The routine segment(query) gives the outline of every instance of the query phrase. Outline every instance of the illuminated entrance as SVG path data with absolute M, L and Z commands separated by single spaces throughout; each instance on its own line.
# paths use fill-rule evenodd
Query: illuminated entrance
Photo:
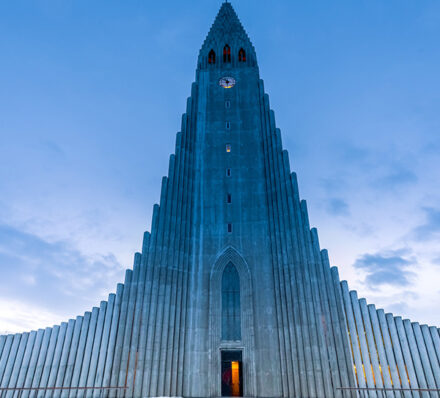
M 235 396 L 239 397 L 243 396 L 242 361 L 242 352 L 237 350 L 231 351 L 227 350 L 223 350 L 221 353 L 221 374 L 222 396 L 235 397 Z

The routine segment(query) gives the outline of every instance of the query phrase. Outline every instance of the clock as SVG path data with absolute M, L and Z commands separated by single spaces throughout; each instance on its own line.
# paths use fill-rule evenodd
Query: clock
M 235 84 L 236 82 L 234 78 L 232 77 L 222 77 L 219 81 L 219 85 L 224 88 L 232 88 Z

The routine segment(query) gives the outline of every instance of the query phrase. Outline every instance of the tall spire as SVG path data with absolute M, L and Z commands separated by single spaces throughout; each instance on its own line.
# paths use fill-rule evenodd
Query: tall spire
M 251 58 L 255 59 L 255 50 L 248 36 L 235 11 L 230 2 L 227 1 L 223 2 L 217 15 L 200 50 L 199 60 L 208 53 L 212 49 L 219 55 L 226 43 L 232 48 L 245 48 Z

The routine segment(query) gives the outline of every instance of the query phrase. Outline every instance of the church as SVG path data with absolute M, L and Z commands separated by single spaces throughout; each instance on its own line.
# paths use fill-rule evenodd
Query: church
M 160 202 L 154 206 L 151 231 L 144 233 L 141 253 L 135 253 L 133 268 L 126 271 L 124 282 L 98 306 L 73 319 L 55 326 L 20 334 L 0 336 L 0 398 L 87 397 L 141 398 L 146 397 L 284 397 L 301 398 L 370 397 L 440 397 L 440 329 L 401 318 L 369 304 L 339 278 L 337 268 L 330 266 L 327 251 L 320 247 L 317 230 L 310 227 L 306 202 L 300 198 L 296 175 L 291 169 L 259 71 L 255 50 L 231 4 L 224 1 L 200 50 L 196 74 L 176 138 L 175 153 L 170 156 L 168 175 L 162 179 Z

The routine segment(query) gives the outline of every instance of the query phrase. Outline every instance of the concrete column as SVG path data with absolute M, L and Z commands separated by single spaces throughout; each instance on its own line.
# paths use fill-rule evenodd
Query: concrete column
M 424 389 L 428 388 L 425 376 L 423 370 L 423 366 L 421 360 L 412 326 L 410 321 L 406 319 L 403 323 L 406 334 L 411 355 L 413 362 L 415 372 L 417 377 L 418 383 L 419 388 L 424 388 Z M 424 398 L 429 398 L 429 392 L 421 392 L 420 395 Z
M 64 379 L 62 385 L 64 387 L 71 387 L 72 380 L 75 362 L 78 351 L 79 342 L 81 330 L 82 329 L 83 317 L 81 316 L 77 316 L 75 321 L 73 333 L 65 371 Z M 70 396 L 71 391 L 67 390 L 63 390 L 61 393 L 62 398 L 66 398 Z
M 95 335 L 99 313 L 100 312 L 98 307 L 93 307 L 89 326 L 88 331 L 86 343 L 84 351 L 83 360 L 79 380 L 78 387 L 84 387 L 87 385 L 87 381 L 89 373 L 90 363 L 92 355 L 92 351 L 94 343 Z M 85 390 L 78 390 L 77 397 L 80 398 L 84 397 L 86 392 Z
M 56 344 L 58 337 L 60 326 L 56 325 L 52 329 L 50 334 L 48 346 L 46 354 L 41 356 L 41 363 L 40 361 L 40 357 L 38 358 L 38 362 L 43 364 L 42 367 L 42 373 L 39 382 L 38 387 L 46 387 L 48 382 L 49 377 L 52 363 L 55 352 Z M 42 398 L 45 396 L 45 391 L 39 390 L 35 397 Z M 31 398 L 35 398 L 33 394 Z M 28 386 L 26 383 L 24 387 Z M 37 340 L 35 344 L 37 346 Z
M 410 386 L 412 388 L 418 388 L 418 384 L 411 355 L 408 341 L 401 317 L 395 317 L 394 319 L 399 338 L 402 351 L 405 363 L 406 370 L 408 375 Z M 415 398 L 419 397 L 419 393 L 413 393 L 413 397 Z
M 367 383 L 368 388 L 375 388 L 374 378 L 371 365 L 369 352 L 369 348 L 367 344 L 364 327 L 360 310 L 359 306 L 359 302 L 356 291 L 350 291 L 350 297 L 354 315 L 358 338 L 359 339 L 362 358 L 363 365 Z M 375 391 L 370 391 L 369 394 L 370 397 L 375 398 L 377 395 Z
M 293 240 L 299 254 L 298 262 L 294 266 L 294 273 L 297 285 L 294 288 L 297 296 L 296 300 L 299 305 L 299 321 L 296 328 L 296 339 L 299 345 L 298 350 L 299 357 L 298 360 L 298 366 L 300 373 L 300 378 L 301 396 L 307 396 L 314 392 L 314 383 L 311 379 L 313 376 L 313 370 L 311 367 L 312 362 L 311 343 L 307 319 L 306 292 L 304 288 L 304 278 L 303 265 L 305 256 L 302 235 L 302 219 L 299 192 L 295 173 L 291 174 L 291 178 L 293 197 L 295 227 L 292 228 L 293 236 Z
M 44 366 L 47 355 L 48 346 L 53 332 L 53 328 L 47 327 L 44 331 L 36 364 L 34 376 L 32 380 L 32 387 L 42 387 L 42 375 L 44 370 Z M 35 393 L 35 397 L 39 394 Z
M 87 377 L 87 387 L 95 387 L 95 377 L 97 370 L 98 359 L 104 325 L 105 316 L 106 316 L 107 305 L 107 301 L 101 301 L 99 311 L 96 327 L 93 345 L 91 353 L 91 357 L 89 369 Z M 87 390 L 85 395 L 89 398 L 93 396 L 93 390 Z
M 437 359 L 440 364 L 440 339 L 438 330 L 436 327 L 432 326 L 433 327 L 429 327 L 429 329 L 433 343 L 437 358 Z
M 421 325 L 421 330 L 425 344 L 426 349 L 433 373 L 433 376 L 437 386 L 437 388 L 440 388 L 440 371 L 439 362 L 436 356 L 435 350 L 428 326 L 426 325 Z
M 351 345 L 356 369 L 357 383 L 358 387 L 365 388 L 366 386 L 366 380 L 364 375 L 362 358 L 361 353 L 361 349 L 359 343 L 358 336 L 358 332 L 356 328 L 354 315 L 353 311 L 350 297 L 347 282 L 342 280 L 341 284 L 342 296 L 344 301 L 345 309 L 346 314 Z
M 423 367 L 423 369 L 426 379 L 429 388 L 433 388 L 433 389 L 437 388 L 429 360 L 426 348 L 421 331 L 420 326 L 417 322 L 413 323 L 412 322 L 412 326 L 414 333 L 418 349 Z M 433 392 L 430 394 L 432 398 L 437 397 L 439 393 Z
M 121 363 L 119 371 L 119 385 L 121 386 L 129 383 L 128 378 L 128 370 L 130 350 L 130 345 L 133 332 L 133 323 L 137 290 L 139 282 L 140 264 L 140 254 L 136 252 L 134 262 L 133 277 L 130 289 L 125 330 L 121 359 Z M 120 396 L 125 396 L 125 390 L 123 395 Z M 129 381 L 132 383 L 132 380 Z
M 19 371 L 22 364 L 23 359 L 27 343 L 29 337 L 29 333 L 22 333 L 14 362 L 12 368 L 12 370 L 9 381 L 7 385 L 8 388 L 15 388 L 18 377 Z M 7 391 L 6 397 L 9 398 L 15 394 L 11 391 Z
M 114 306 L 109 339 L 107 355 L 104 372 L 103 379 L 103 386 L 110 386 L 111 380 L 111 374 L 114 361 L 115 346 L 116 342 L 121 307 L 123 295 L 124 285 L 119 283 L 117 286 L 115 302 Z
M 58 370 L 55 382 L 55 387 L 63 387 L 63 385 L 69 354 L 71 346 L 71 343 L 75 326 L 75 320 L 71 318 L 68 322 L 66 333 L 63 344 L 59 363 Z M 55 390 L 52 395 L 52 397 L 56 398 L 61 396 L 62 390 Z
M 0 360 L 2 355 L 3 349 L 4 347 L 6 342 L 7 336 L 8 335 L 0 335 Z
M 29 333 L 29 337 L 27 342 L 25 351 L 21 367 L 19 373 L 16 385 L 18 387 L 24 387 L 24 384 L 27 371 L 28 370 L 34 344 L 36 339 L 36 335 L 37 335 L 36 331 L 32 331 Z
M 71 387 L 78 387 L 80 378 L 82 363 L 83 363 L 85 350 L 87 339 L 88 331 L 90 323 L 91 317 L 91 312 L 85 312 L 82 322 L 81 329 L 75 361 L 73 368 L 71 383 Z M 70 398 L 76 398 L 79 390 L 72 390 L 68 393 Z
M 385 315 L 392 342 L 392 345 L 400 377 L 400 380 L 402 387 L 407 389 L 410 388 L 408 380 L 408 376 L 406 371 L 405 364 L 397 332 L 394 320 L 393 314 L 389 313 Z M 411 393 L 407 391 L 402 394 L 407 398 L 411 398 Z
M 4 374 L 11 349 L 14 337 L 14 335 L 10 334 L 11 335 L 7 335 L 5 341 L 0 362 L 0 384 L 1 382 Z
M 392 346 L 390 334 L 384 311 L 384 310 L 378 308 L 377 313 L 379 322 L 384 343 L 384 346 L 389 366 L 389 369 L 391 376 L 392 383 L 394 388 L 401 388 L 400 378 Z
M 34 385 L 33 381 L 36 369 L 36 367 L 45 331 L 43 329 L 39 329 L 36 336 L 29 364 L 24 383 L 24 387 L 36 387 L 39 385 Z M 30 391 L 26 391 L 21 395 L 26 398 Z
M 14 336 L 11 348 L 8 359 L 6 363 L 6 365 L 2 380 L 1 381 L 1 386 L 2 388 L 6 388 L 8 387 L 14 364 L 16 358 L 18 353 L 20 342 L 22 335 L 23 334 L 18 333 L 14 335 Z
M 368 309 L 370 317 L 373 332 L 376 344 L 377 352 L 378 353 L 380 366 L 385 388 L 393 388 L 392 384 L 391 377 L 389 370 L 389 366 L 384 346 L 384 341 L 380 327 L 376 309 L 374 305 L 368 305 Z M 391 398 L 395 397 L 394 392 L 387 392 L 386 395 L 387 398 Z
M 308 277 L 307 284 L 311 297 L 310 307 L 309 308 L 312 321 L 310 325 L 312 329 L 312 335 L 314 339 L 314 364 L 316 383 L 317 395 L 326 395 L 333 394 L 328 366 L 327 353 L 322 351 L 325 346 L 323 337 L 321 316 L 322 318 L 321 308 L 316 281 L 318 277 L 316 274 L 316 261 L 313 255 L 313 250 L 311 238 L 311 232 L 308 214 L 306 200 L 301 201 L 302 216 L 304 228 L 305 244 L 307 248 L 309 267 L 306 268 L 306 273 Z
M 361 311 L 364 326 L 365 330 L 365 334 L 368 346 L 373 373 L 374 377 L 375 387 L 379 388 L 383 388 L 384 386 L 382 378 L 382 373 L 380 369 L 378 354 L 378 350 L 377 349 L 371 322 L 367 306 L 366 300 L 363 298 L 359 300 L 360 313 Z M 378 396 L 383 396 L 380 392 Z
M 116 341 L 114 357 L 111 374 L 111 380 L 110 384 L 113 386 L 119 386 L 119 377 L 121 362 L 123 344 L 125 332 L 127 311 L 128 311 L 128 305 L 132 281 L 132 271 L 127 269 L 125 276 L 124 288 L 118 327 Z M 109 396 L 112 398 L 116 397 L 117 392 L 115 390 L 111 390 Z
M 290 238 L 289 249 L 291 256 L 289 260 L 289 274 L 287 284 L 290 288 L 288 306 L 291 321 L 289 325 L 290 338 L 293 346 L 292 351 L 293 392 L 296 396 L 300 396 L 303 390 L 307 388 L 307 378 L 305 367 L 303 338 L 300 318 L 299 291 L 297 287 L 299 282 L 298 280 L 299 274 L 298 267 L 301 262 L 300 257 L 299 239 L 298 237 L 296 209 L 299 201 L 295 191 L 294 176 L 289 173 L 286 177 L 287 187 L 287 198 L 289 213 L 288 221 L 290 222 L 289 229 Z
M 103 377 L 104 376 L 105 364 L 107 354 L 110 332 L 111 324 L 113 313 L 115 298 L 115 294 L 110 294 L 108 300 L 103 329 L 100 347 L 99 350 L 99 355 L 95 379 L 94 387 L 102 387 Z M 106 391 L 100 390 L 94 390 L 93 395 L 95 397 L 101 397 L 106 394 Z

